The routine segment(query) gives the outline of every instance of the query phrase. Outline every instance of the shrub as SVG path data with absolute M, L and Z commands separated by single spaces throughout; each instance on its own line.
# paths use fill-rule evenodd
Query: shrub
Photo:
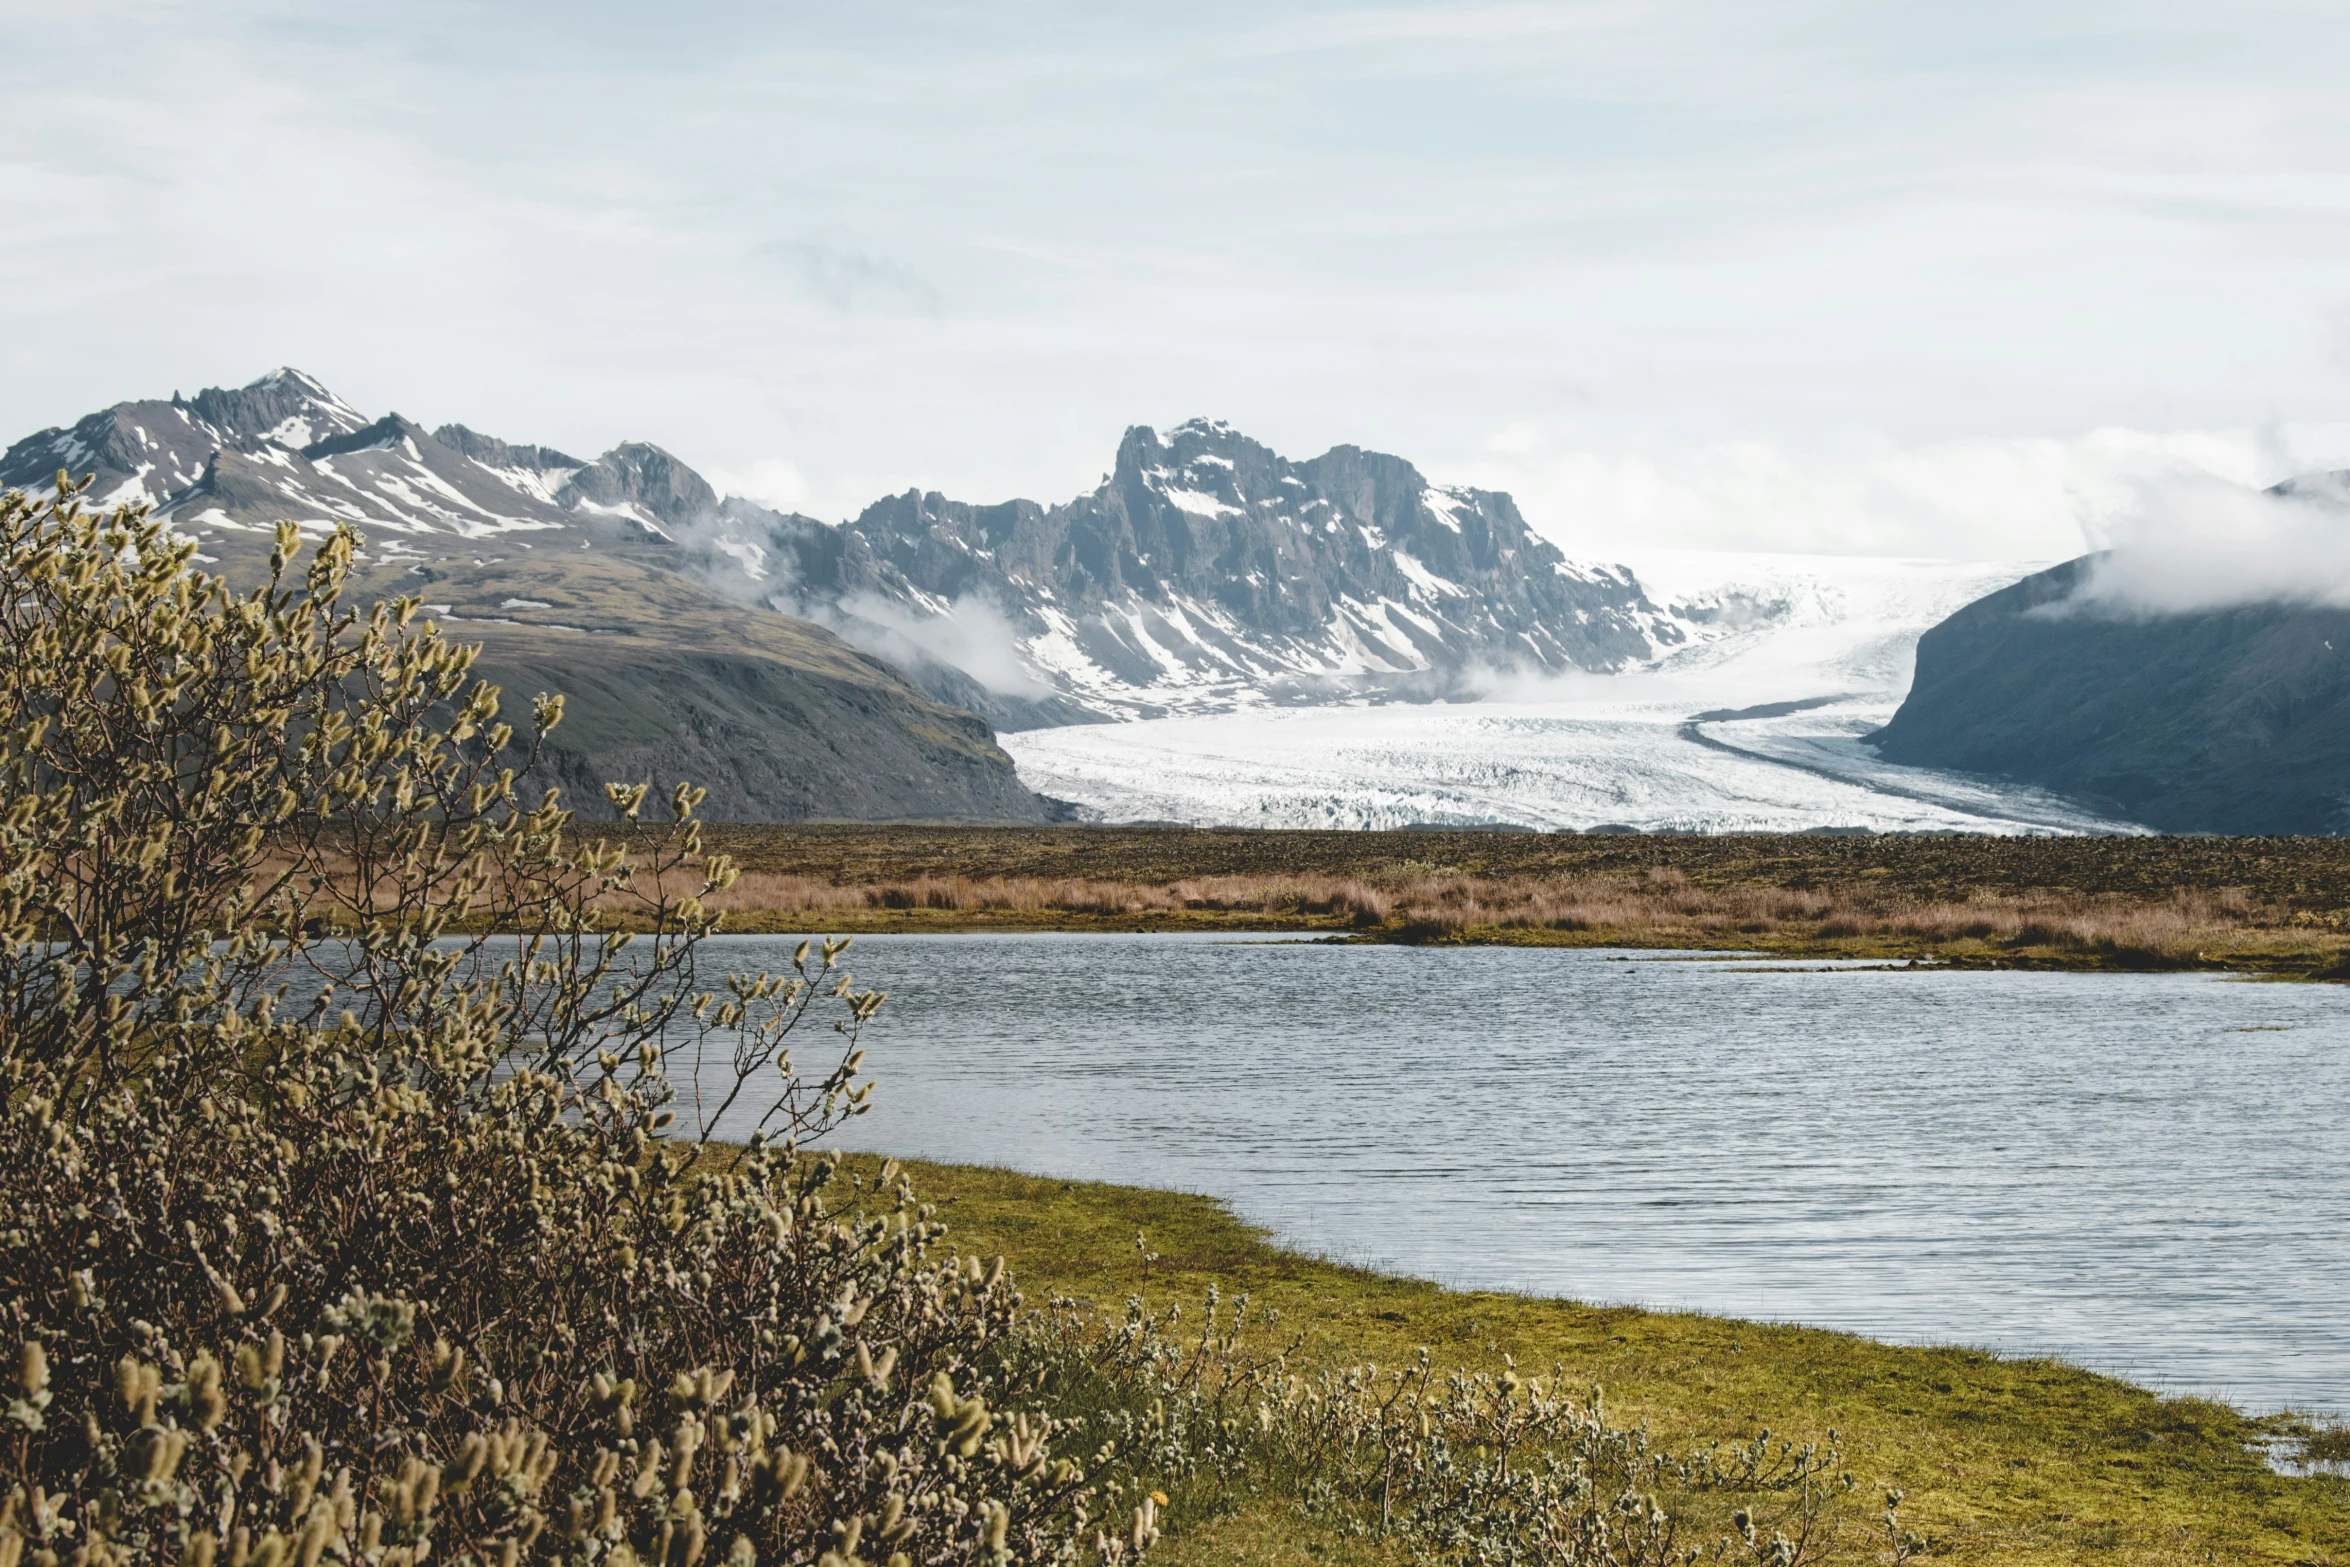
M 1249 1349 L 1245 1297 L 1228 1314 L 1211 1287 L 1198 1328 L 1185 1332 L 1179 1307 L 1155 1314 L 1133 1299 L 1122 1323 L 1110 1328 L 1065 1303 L 1005 1343 L 1031 1381 L 1061 1409 L 1125 1443 L 1190 1513 L 1219 1510 L 1266 1492 L 1286 1499 L 1339 1535 L 1381 1540 L 1401 1548 L 1400 1560 L 1460 1567 L 1692 1567 L 1700 1561 L 1756 1567 L 1803 1567 L 1824 1560 L 1844 1535 L 1844 1503 L 1854 1489 L 1833 1430 L 1824 1445 L 1773 1440 L 1767 1430 L 1747 1442 L 1675 1455 L 1607 1418 L 1599 1388 L 1570 1395 L 1557 1375 L 1526 1378 L 1510 1363 L 1497 1373 L 1438 1372 L 1426 1351 L 1404 1368 L 1309 1369 Z M 1706 1541 L 1659 1498 L 1703 1494 L 1724 1506 L 1733 1533 Z
M 833 1164 L 802 1146 L 866 1104 L 856 1036 L 881 1001 L 838 966 L 845 943 L 803 944 L 792 970 L 701 989 L 694 957 L 733 869 L 701 851 L 690 788 L 668 802 L 678 822 L 649 852 L 575 839 L 559 799 L 516 792 L 561 699 L 539 698 L 530 742 L 517 745 L 494 690 L 468 678 L 475 649 L 445 641 L 406 601 L 361 614 L 339 607 L 357 540 L 337 532 L 294 579 L 299 537 L 283 528 L 268 581 L 244 594 L 190 570 L 189 547 L 137 512 L 88 513 L 62 481 L 54 502 L 0 501 L 0 1302 L 0 1349 L 17 1368 L 11 1488 L 0 1502 L 0 1567 L 166 1563 L 252 1567 L 557 1560 L 614 1567 L 1113 1558 L 1148 1543 L 1151 1517 L 1107 1524 L 1116 1448 L 1055 1451 L 1056 1424 L 1001 1379 L 1016 1299 L 1000 1268 L 954 1255 L 901 1179 L 827 1211 Z M 716 1162 L 678 1135 L 674 1059 L 700 1134 L 747 1094 L 761 1132 Z M 789 1049 L 813 1019 L 835 1026 L 816 1071 L 802 1076 Z M 640 786 L 611 790 L 628 825 L 646 814 Z M 644 933 L 605 933 L 620 906 Z

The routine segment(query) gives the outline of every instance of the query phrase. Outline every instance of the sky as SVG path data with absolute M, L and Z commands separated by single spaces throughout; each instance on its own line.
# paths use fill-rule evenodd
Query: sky
M 911 485 L 967 499 L 1064 498 L 1097 483 L 1125 426 L 1219 417 L 1294 457 L 1346 442 L 1406 455 L 1435 480 L 1510 489 L 1537 527 L 1584 555 L 1677 546 L 2055 559 L 2131 525 L 2149 490 L 2182 473 L 2255 484 L 2350 459 L 2349 8 L 2336 4 L 1602 0 L 1557 4 L 920 4 L 292 3 L 288 0 L 0 2 L 0 202 L 0 439 L 112 403 L 302 367 L 357 406 L 592 453 L 624 438 L 659 442 L 733 491 L 834 519 Z

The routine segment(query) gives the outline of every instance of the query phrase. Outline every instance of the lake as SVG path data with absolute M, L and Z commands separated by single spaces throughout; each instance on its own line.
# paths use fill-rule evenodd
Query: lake
M 2350 997 L 2336 987 L 2249 983 L 2209 975 L 2072 975 L 1867 969 L 1792 972 L 1770 960 L 1696 961 L 1665 953 L 1328 945 L 1169 935 L 860 937 L 848 966 L 892 997 L 866 1036 L 878 1100 L 849 1145 L 903 1155 L 1214 1194 L 1299 1249 L 1451 1283 L 1816 1324 L 1883 1338 L 2051 1354 L 2165 1390 L 2219 1397 L 2248 1409 L 2350 1410 Z M 791 942 L 728 936 L 708 956 L 725 967 L 781 966 Z

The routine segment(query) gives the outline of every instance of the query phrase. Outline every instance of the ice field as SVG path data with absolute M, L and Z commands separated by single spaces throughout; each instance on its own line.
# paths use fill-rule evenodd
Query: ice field
M 1000 737 L 1029 786 L 1105 820 L 1278 827 L 1399 827 L 1414 824 L 1511 823 L 1545 830 L 1620 825 L 1659 832 L 1826 829 L 2102 832 L 2136 830 L 2042 793 L 1978 778 L 1884 763 L 1859 738 L 1887 721 L 1908 688 L 1918 635 L 1959 607 L 2038 568 L 2038 563 L 1947 562 L 1858 558 L 1672 553 L 1631 560 L 1653 600 L 1673 607 L 1698 640 L 1641 670 L 1517 685 L 1498 679 L 1485 701 L 1249 709 L 1229 713 L 1008 733 Z

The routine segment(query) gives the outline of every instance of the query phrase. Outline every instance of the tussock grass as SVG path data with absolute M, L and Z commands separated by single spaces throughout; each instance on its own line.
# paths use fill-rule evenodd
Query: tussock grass
M 1636 877 L 1573 878 L 1404 875 L 1390 878 L 1297 875 L 1196 877 L 1161 883 L 1075 878 L 935 876 L 846 887 L 801 874 L 750 872 L 711 902 L 728 912 L 783 918 L 922 912 L 1046 917 L 1072 915 L 1123 918 L 1201 913 L 1320 923 L 1426 941 L 1481 931 L 1599 933 L 1611 938 L 1728 941 L 1763 935 L 1831 941 L 1860 937 L 1905 938 L 1932 944 L 1967 941 L 2144 956 L 2167 963 L 2192 961 L 2199 951 L 2256 930 L 2288 928 L 2290 911 L 2253 902 L 2241 889 L 2183 890 L 2156 904 L 2113 894 L 2046 892 L 1942 902 L 1861 885 L 1821 890 L 1750 886 L 1705 890 L 1669 866 Z

